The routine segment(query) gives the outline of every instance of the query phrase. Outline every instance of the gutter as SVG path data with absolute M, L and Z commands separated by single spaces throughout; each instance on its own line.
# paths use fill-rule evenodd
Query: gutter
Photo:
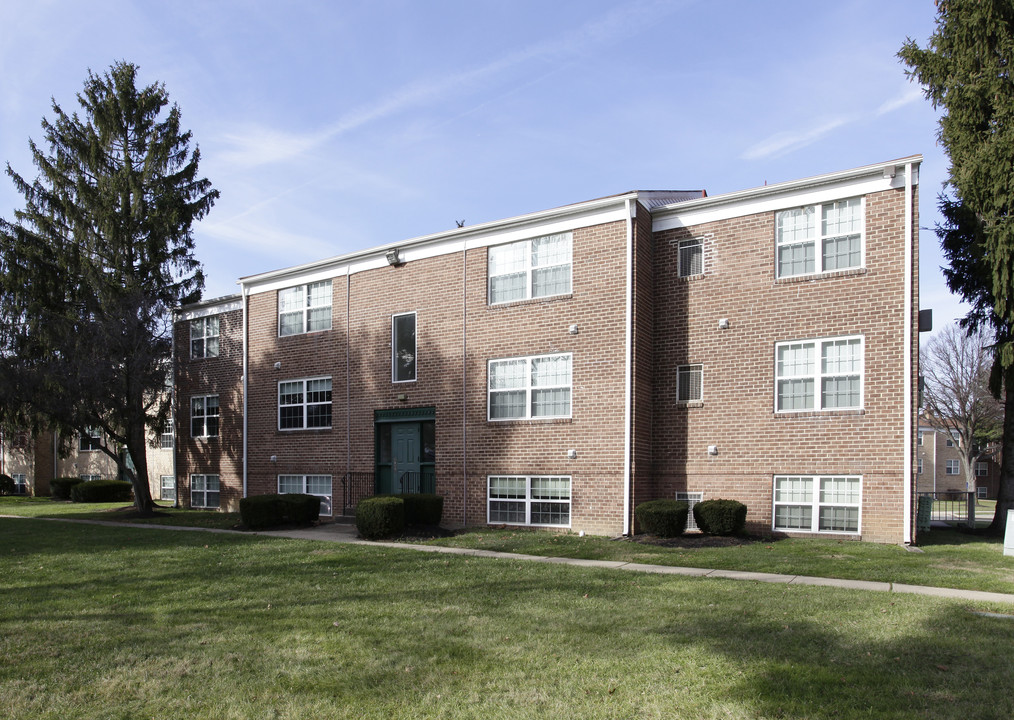
M 632 429 L 632 394 L 633 294 L 633 223 L 632 216 L 635 211 L 628 197 L 625 201 L 626 209 L 626 228 L 627 240 L 626 265 L 625 336 L 624 421 L 624 457 L 623 480 L 624 487 L 623 504 L 623 536 L 631 535 L 631 525 L 630 521 L 632 480 L 631 473 Z
M 913 541 L 912 526 L 913 475 L 912 471 L 913 437 L 913 384 L 912 380 L 913 362 L 913 308 L 914 292 L 913 247 L 914 236 L 913 229 L 913 164 L 910 159 L 905 165 L 905 287 L 904 310 L 904 397 L 905 409 L 904 432 L 904 474 L 903 493 L 904 518 L 903 543 L 908 544 Z
M 243 346 L 242 362 L 243 413 L 242 472 L 242 497 L 245 498 L 249 495 L 247 489 L 248 485 L 248 336 L 249 332 L 248 323 L 249 288 L 243 284 L 242 290 Z

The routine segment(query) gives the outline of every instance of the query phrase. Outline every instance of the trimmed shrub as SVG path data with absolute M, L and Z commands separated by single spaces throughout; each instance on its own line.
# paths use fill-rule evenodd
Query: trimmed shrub
M 131 501 L 133 496 L 131 482 L 115 480 L 95 480 L 87 482 L 81 482 L 73 486 L 70 492 L 70 499 L 75 503 Z
M 270 494 L 253 496 L 240 499 L 240 512 L 243 524 L 250 529 L 261 529 L 286 524 L 309 525 L 319 520 L 319 515 L 321 498 L 314 495 L 291 493 L 293 494 Z
M 50 482 L 51 494 L 54 499 L 62 499 L 67 500 L 71 499 L 71 491 L 73 487 L 84 482 L 81 478 L 75 477 L 62 477 L 60 478 L 55 478 Z
M 396 496 L 404 501 L 405 525 L 422 525 L 435 526 L 440 524 L 441 520 L 444 500 L 442 496 L 434 494 L 405 494 Z
M 747 507 L 742 503 L 734 500 L 714 499 L 699 502 L 695 504 L 693 511 L 695 521 L 702 532 L 712 535 L 733 535 L 742 533 L 746 522 Z
M 321 498 L 315 495 L 291 493 L 278 495 L 283 521 L 300 525 L 310 525 L 319 520 Z
M 13 495 L 16 489 L 16 484 L 12 477 L 5 474 L 0 473 L 0 496 Z
M 399 534 L 404 531 L 405 521 L 405 504 L 402 498 L 391 496 L 377 496 L 362 500 L 358 504 L 356 512 L 356 525 L 360 535 L 366 539 L 374 540 Z
M 635 507 L 635 517 L 640 528 L 643 532 L 664 538 L 680 536 L 686 530 L 689 508 L 688 502 L 669 499 L 660 499 L 643 503 Z

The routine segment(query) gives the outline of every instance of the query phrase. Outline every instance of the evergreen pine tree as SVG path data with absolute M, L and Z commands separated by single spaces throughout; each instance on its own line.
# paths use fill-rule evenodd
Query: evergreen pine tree
M 136 510 L 143 515 L 153 511 L 146 462 L 148 430 L 158 433 L 167 427 L 171 401 L 165 383 L 171 368 L 171 309 L 200 298 L 204 275 L 194 255 L 192 224 L 208 213 L 218 196 L 208 180 L 198 177 L 199 149 L 190 150 L 191 133 L 180 130 L 180 113 L 161 84 L 136 88 L 137 66 L 121 61 L 100 76 L 90 72 L 78 100 L 81 113 L 68 114 L 53 100 L 53 120 L 43 119 L 46 150 L 29 141 L 38 176 L 30 183 L 7 165 L 7 172 L 25 203 L 12 222 L 0 218 L 0 413 L 8 424 L 33 420 L 69 434 L 100 428 L 106 440 L 103 450 L 117 461 L 121 473 L 133 482 Z

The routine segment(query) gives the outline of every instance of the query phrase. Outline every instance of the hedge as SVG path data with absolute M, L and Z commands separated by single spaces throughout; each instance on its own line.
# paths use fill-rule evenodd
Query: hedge
M 405 502 L 401 497 L 389 496 L 377 496 L 362 500 L 358 504 L 356 512 L 356 525 L 360 535 L 366 539 L 374 540 L 399 534 L 404 531 L 405 521 Z
M 443 497 L 435 494 L 404 494 L 398 495 L 404 502 L 405 525 L 422 525 L 435 526 L 440 524 L 442 516 L 443 504 Z
M 714 535 L 733 535 L 742 533 L 745 527 L 747 508 L 743 503 L 734 500 L 720 499 L 713 499 L 696 503 L 693 510 L 695 521 L 703 533 Z
M 70 492 L 70 499 L 75 503 L 131 501 L 133 496 L 131 483 L 117 480 L 95 480 L 86 482 L 81 482 L 73 486 Z
M 16 489 L 16 484 L 13 478 L 0 472 L 0 496 L 13 495 Z
M 688 502 L 669 499 L 660 499 L 643 503 L 635 507 L 635 518 L 640 528 L 643 532 L 663 538 L 674 537 L 682 535 L 686 528 L 689 509 Z
M 51 494 L 53 499 L 62 499 L 67 500 L 71 499 L 71 491 L 73 487 L 84 482 L 81 478 L 75 477 L 62 477 L 56 478 L 50 481 Z
M 240 500 L 240 511 L 243 524 L 250 529 L 259 529 L 286 524 L 309 525 L 318 520 L 321 500 L 320 496 L 293 493 L 291 494 L 271 494 L 252 496 Z

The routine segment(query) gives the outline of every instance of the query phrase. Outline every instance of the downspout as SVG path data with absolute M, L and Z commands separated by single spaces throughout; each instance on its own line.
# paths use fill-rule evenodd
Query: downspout
M 626 207 L 626 283 L 625 316 L 626 333 L 625 340 L 624 417 L 624 456 L 623 479 L 624 488 L 623 505 L 623 536 L 631 535 L 630 518 L 631 492 L 632 412 L 632 376 L 633 310 L 633 221 L 632 216 L 634 211 L 629 198 L 625 201 Z
M 249 289 L 245 284 L 242 288 L 243 318 L 243 351 L 242 355 L 243 361 L 242 385 L 243 391 L 243 433 L 242 466 L 242 497 L 246 498 L 248 494 L 248 335 L 249 331 L 248 324 L 248 307 Z
M 345 369 L 346 381 L 346 479 L 351 472 L 351 390 L 350 367 L 350 344 L 351 322 L 350 314 L 351 300 L 351 272 L 347 266 L 346 271 L 346 365 Z
M 179 482 L 177 474 L 177 441 L 179 434 L 176 424 L 177 416 L 177 408 L 176 404 L 178 399 L 176 391 L 176 338 L 175 334 L 178 320 L 178 313 L 174 309 L 171 333 L 172 338 L 170 359 L 173 377 L 173 381 L 170 390 L 170 403 L 172 414 L 173 441 L 172 446 L 172 472 L 174 487 L 174 508 L 179 508 Z M 160 481 L 160 501 L 161 499 L 161 479 Z
M 904 366 L 905 370 L 904 383 L 905 420 L 904 439 L 904 507 L 903 542 L 909 545 L 912 541 L 912 495 L 913 413 L 913 346 L 913 307 L 914 293 L 913 248 L 914 235 L 913 228 L 913 164 L 909 161 L 905 166 L 905 274 L 904 319 Z
M 462 272 L 462 414 L 462 471 L 463 479 L 462 490 L 463 494 L 462 507 L 462 525 L 467 528 L 467 394 L 467 243 L 463 241 L 462 248 L 463 267 Z

